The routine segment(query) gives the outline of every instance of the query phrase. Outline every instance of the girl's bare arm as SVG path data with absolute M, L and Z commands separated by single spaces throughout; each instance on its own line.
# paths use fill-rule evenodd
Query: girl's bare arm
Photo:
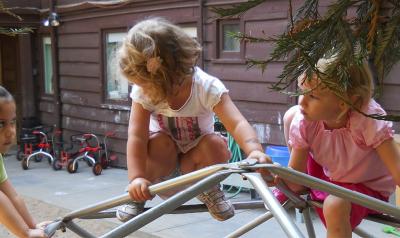
M 292 148 L 290 155 L 290 158 L 288 166 L 289 167 L 297 171 L 305 173 L 307 172 L 307 165 L 308 153 L 309 153 L 308 149 Z M 289 186 L 289 188 L 295 192 L 300 192 L 304 190 L 304 186 L 287 181 L 284 182 Z
M 397 185 L 400 186 L 400 152 L 394 140 L 395 139 L 388 139 L 383 142 L 376 148 L 377 152 L 381 159 L 382 160 L 393 177 Z
M 263 152 L 263 148 L 257 138 L 256 132 L 240 112 L 234 104 L 228 94 L 224 93 L 221 97 L 220 102 L 214 107 L 214 111 L 223 124 L 227 130 L 233 137 L 238 144 L 244 151 L 248 155 L 253 151 L 259 151 Z
M 146 161 L 148 157 L 148 153 L 147 148 L 149 137 L 149 130 L 150 112 L 146 110 L 139 104 L 133 102 L 132 104 L 129 122 L 128 134 L 127 149 L 127 160 L 128 174 L 129 182 L 136 178 L 144 178 L 146 169 Z
M 27 237 L 29 233 L 29 229 L 35 229 L 35 223 L 33 219 L 29 213 L 22 198 L 18 195 L 8 180 L 7 180 L 0 184 L 0 223 L 4 224 L 12 233 L 19 237 Z

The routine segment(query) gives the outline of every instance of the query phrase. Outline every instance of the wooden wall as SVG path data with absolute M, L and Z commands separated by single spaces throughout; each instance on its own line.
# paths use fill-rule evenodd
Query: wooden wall
M 274 91 L 269 88 L 273 82 L 277 82 L 277 78 L 284 66 L 284 62 L 275 62 L 269 65 L 267 69 L 264 73 L 258 68 L 253 68 L 247 69 L 245 62 L 246 59 L 265 59 L 271 52 L 273 48 L 272 43 L 256 43 L 252 44 L 244 43 L 241 44 L 241 50 L 239 58 L 231 58 L 221 57 L 219 53 L 220 49 L 218 36 L 216 33 L 224 21 L 217 21 L 207 20 L 215 16 L 212 12 L 206 10 L 205 37 L 204 45 L 205 49 L 204 63 L 206 71 L 221 78 L 229 89 L 231 95 L 239 109 L 251 123 L 256 124 L 255 126 L 260 136 L 261 141 L 265 143 L 278 144 L 284 144 L 282 121 L 282 117 L 289 106 L 295 104 L 295 99 Z M 240 25 L 241 31 L 256 37 L 272 37 L 283 33 L 288 22 L 287 6 L 287 1 L 275 0 L 271 0 L 247 12 L 237 20 Z M 210 7 L 221 6 L 212 1 L 207 1 L 206 7 Z M 224 1 L 226 4 L 230 1 Z
M 162 16 L 174 22 L 181 23 L 194 23 L 198 22 L 197 1 L 164 1 L 138 1 L 137 5 L 117 9 L 101 10 L 97 8 L 81 9 L 82 5 L 74 8 L 73 12 L 59 5 L 62 24 L 57 29 L 59 55 L 58 53 L 60 88 L 60 94 L 62 105 L 62 126 L 64 133 L 64 138 L 68 139 L 71 134 L 87 132 L 103 135 L 108 131 L 116 131 L 116 137 L 109 140 L 110 149 L 116 153 L 120 159 L 113 166 L 126 167 L 125 157 L 128 121 L 131 102 L 111 103 L 105 99 L 104 91 L 105 85 L 103 62 L 103 32 L 108 30 L 119 29 L 127 30 L 138 21 L 148 16 Z M 40 102 L 41 120 L 54 125 L 54 101 L 50 96 L 42 95 Z
M 250 44 L 242 43 L 240 55 L 233 57 L 219 57 L 219 45 L 218 29 L 221 23 L 212 19 L 214 15 L 207 8 L 214 6 L 227 6 L 233 2 L 244 2 L 229 0 L 204 0 L 203 19 L 200 15 L 199 0 L 160 0 L 148 1 L 140 0 L 121 7 L 109 8 L 97 8 L 86 5 L 65 6 L 64 4 L 76 3 L 80 1 L 65 1 L 59 0 L 57 8 L 62 24 L 57 28 L 60 89 L 60 95 L 62 106 L 62 124 L 65 134 L 65 138 L 72 134 L 84 132 L 103 134 L 107 131 L 113 131 L 117 132 L 117 138 L 110 140 L 110 148 L 119 155 L 119 161 L 113 165 L 122 167 L 126 167 L 125 156 L 128 118 L 129 114 L 129 101 L 115 104 L 107 102 L 104 95 L 103 60 L 103 31 L 118 29 L 128 29 L 139 20 L 151 16 L 162 16 L 178 24 L 192 24 L 198 26 L 198 35 L 204 47 L 204 52 L 201 64 L 207 72 L 221 78 L 230 91 L 231 96 L 240 110 L 249 121 L 255 125 L 265 143 L 284 144 L 283 136 L 282 117 L 284 113 L 288 108 L 296 103 L 295 99 L 270 90 L 269 86 L 274 83 L 284 66 L 284 62 L 275 62 L 269 65 L 264 74 L 257 68 L 246 69 L 245 58 L 255 58 L 262 59 L 270 53 L 273 48 L 272 43 L 256 44 Z M 254 36 L 276 36 L 284 31 L 288 23 L 288 0 L 269 0 L 262 5 L 249 11 L 237 20 L 240 24 L 241 30 Z M 381 101 L 385 108 L 392 112 L 400 113 L 400 106 L 397 102 L 400 98 L 399 90 L 400 84 L 396 77 L 400 72 L 400 66 L 390 74 L 385 90 L 385 95 Z M 41 94 L 39 101 L 40 117 L 44 123 L 54 124 L 54 98 Z M 39 70 L 38 81 L 42 81 L 41 62 L 41 36 L 46 35 L 46 30 L 41 29 L 39 33 L 36 44 L 36 63 Z M 298 5 L 300 1 L 293 2 Z M 201 25 L 204 29 L 201 33 Z

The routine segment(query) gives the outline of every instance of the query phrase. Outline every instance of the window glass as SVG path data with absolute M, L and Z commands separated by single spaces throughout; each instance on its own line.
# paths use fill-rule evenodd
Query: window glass
M 197 39 L 197 27 L 181 27 L 183 30 L 184 31 L 190 36 L 195 39 Z
M 44 92 L 47 94 L 52 94 L 54 93 L 53 88 L 53 83 L 52 79 L 53 75 L 52 60 L 51 41 L 50 37 L 44 37 L 43 40 L 43 51 L 44 79 Z
M 119 66 L 117 57 L 117 53 L 119 48 L 122 44 L 123 39 L 126 35 L 126 33 L 107 33 L 106 38 L 106 81 L 107 85 L 106 94 L 107 99 L 117 100 L 122 99 L 127 99 L 128 95 L 128 82 L 122 75 L 119 70 Z
M 240 41 L 237 39 L 236 39 L 229 34 L 234 33 L 240 32 L 239 24 L 224 24 L 222 28 L 223 32 L 223 51 L 236 52 L 240 52 Z

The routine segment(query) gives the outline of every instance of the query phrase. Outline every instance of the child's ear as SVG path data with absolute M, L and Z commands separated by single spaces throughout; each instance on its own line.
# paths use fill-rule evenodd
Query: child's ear
M 340 105 L 339 105 L 342 111 L 347 111 L 349 109 L 349 105 L 345 102 L 341 100 Z

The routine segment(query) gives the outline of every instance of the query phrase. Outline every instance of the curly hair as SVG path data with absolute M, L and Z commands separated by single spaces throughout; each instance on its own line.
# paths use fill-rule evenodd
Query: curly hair
M 179 27 L 161 18 L 153 18 L 139 22 L 129 30 L 127 37 L 125 39 L 119 52 L 119 64 L 122 74 L 132 83 L 140 85 L 146 84 L 151 85 L 151 89 L 146 88 L 145 93 L 153 103 L 157 104 L 173 93 L 173 87 L 181 84 L 186 77 L 193 74 L 195 65 L 202 49 L 197 41 L 190 36 Z

